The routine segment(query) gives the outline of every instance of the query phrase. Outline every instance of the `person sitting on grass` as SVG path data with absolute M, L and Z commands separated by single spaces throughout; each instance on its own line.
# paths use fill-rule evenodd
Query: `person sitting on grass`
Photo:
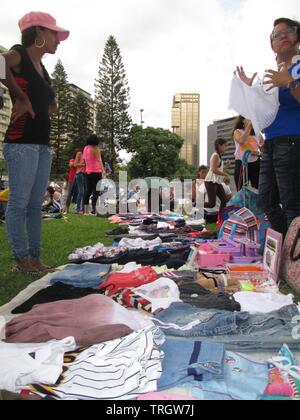
M 42 212 L 53 213 L 58 213 L 62 211 L 61 202 L 61 197 L 60 193 L 56 191 L 53 187 L 49 186 L 47 189 L 46 198 L 42 208 Z

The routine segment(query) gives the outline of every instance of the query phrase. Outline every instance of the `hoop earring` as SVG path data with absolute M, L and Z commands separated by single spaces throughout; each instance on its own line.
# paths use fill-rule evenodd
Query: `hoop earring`
M 43 43 L 42 45 L 38 45 L 37 43 L 37 39 L 35 39 L 35 47 L 39 49 L 41 49 L 45 46 L 46 42 L 44 38 Z

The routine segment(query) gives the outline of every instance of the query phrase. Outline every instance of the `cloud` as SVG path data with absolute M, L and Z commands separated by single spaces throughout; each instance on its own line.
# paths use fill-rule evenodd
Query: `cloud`
M 45 63 L 51 73 L 58 58 L 62 60 L 69 77 L 69 81 L 92 93 L 94 89 L 94 82 L 107 38 L 110 34 L 115 36 L 120 47 L 131 91 L 131 112 L 134 122 L 140 122 L 140 108 L 145 109 L 143 117 L 147 125 L 171 128 L 171 110 L 173 95 L 178 92 L 199 92 L 201 96 L 201 161 L 206 162 L 206 139 L 207 127 L 214 119 L 225 118 L 232 115 L 227 109 L 229 87 L 233 69 L 241 63 L 250 72 L 258 71 L 262 73 L 267 67 L 274 66 L 274 59 L 269 43 L 269 36 L 274 19 L 280 16 L 297 17 L 295 11 L 299 10 L 298 0 L 204 0 L 110 0 L 110 2 L 100 2 L 93 0 L 44 0 L 42 9 L 54 15 L 57 19 L 59 24 L 71 30 L 70 40 L 61 44 L 55 57 L 47 56 Z M 17 23 L 19 17 L 30 10 L 41 10 L 41 0 L 27 0 L 23 2 L 11 0 L 1 5 L 0 25 L 1 29 L 1 43 L 7 47 L 13 45 L 19 38 Z

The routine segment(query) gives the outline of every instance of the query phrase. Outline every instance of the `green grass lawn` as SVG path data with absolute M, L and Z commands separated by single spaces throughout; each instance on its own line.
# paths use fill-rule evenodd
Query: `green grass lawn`
M 42 258 L 43 262 L 54 267 L 66 264 L 68 261 L 68 256 L 75 248 L 89 245 L 93 245 L 100 242 L 106 245 L 112 245 L 111 239 L 105 236 L 105 232 L 113 228 L 105 218 L 100 218 L 84 216 L 69 215 L 66 220 L 52 220 L 43 222 L 42 246 Z M 5 225 L 0 224 L 0 306 L 8 302 L 31 283 L 37 279 L 21 274 L 15 274 L 11 272 L 13 265 L 9 244 L 8 244 Z

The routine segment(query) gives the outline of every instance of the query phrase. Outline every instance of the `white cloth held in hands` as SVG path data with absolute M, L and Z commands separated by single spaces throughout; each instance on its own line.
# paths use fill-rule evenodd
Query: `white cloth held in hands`
M 231 86 L 229 104 L 229 108 L 232 109 L 245 118 L 251 120 L 254 130 L 256 135 L 260 135 L 261 131 L 271 125 L 275 120 L 278 113 L 280 104 L 279 99 L 279 89 L 275 88 L 268 92 L 265 90 L 269 87 L 265 88 L 262 80 L 258 79 L 251 87 L 242 81 L 238 76 L 234 74 Z

